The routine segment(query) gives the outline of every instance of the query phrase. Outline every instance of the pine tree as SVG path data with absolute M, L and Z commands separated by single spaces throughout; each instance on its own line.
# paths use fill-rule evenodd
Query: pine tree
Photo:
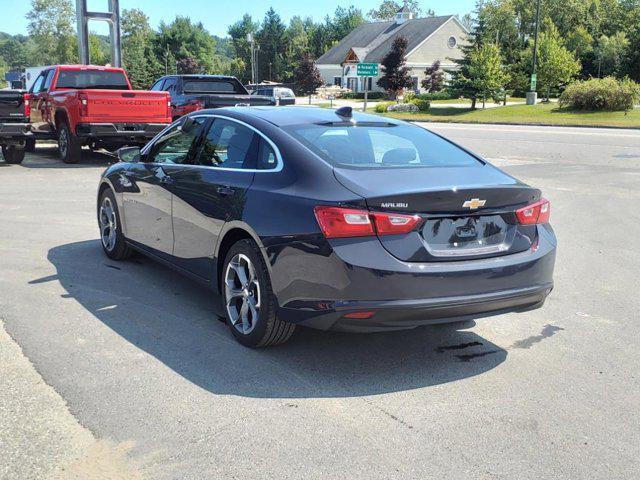
M 383 74 L 376 84 L 385 90 L 393 100 L 406 88 L 413 86 L 413 81 L 409 73 L 409 69 L 406 65 L 406 54 L 408 42 L 405 36 L 399 36 L 394 39 L 390 50 L 381 61 Z
M 481 46 L 485 28 L 483 17 L 479 16 L 475 23 L 466 40 L 460 47 L 462 55 L 460 58 L 450 58 L 449 60 L 458 66 L 455 69 L 447 70 L 451 77 L 448 85 L 448 89 L 452 96 L 468 98 L 472 103 L 471 109 L 475 109 L 479 93 L 472 80 L 470 72 L 472 53 Z
M 444 84 L 444 72 L 440 69 L 441 64 L 440 60 L 436 60 L 433 64 L 425 69 L 425 79 L 423 79 L 421 83 L 423 88 L 430 92 L 437 92 L 441 91 Z
M 297 93 L 301 95 L 309 95 L 309 103 L 311 103 L 311 96 L 325 83 L 317 67 L 313 58 L 309 54 L 305 54 L 301 58 L 298 66 L 294 73 Z

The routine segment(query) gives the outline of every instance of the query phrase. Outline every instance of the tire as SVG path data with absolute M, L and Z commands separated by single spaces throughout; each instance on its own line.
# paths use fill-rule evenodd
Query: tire
M 259 248 L 253 240 L 244 239 L 235 243 L 228 252 L 225 258 L 221 279 L 222 283 L 222 293 L 227 325 L 238 342 L 247 347 L 256 348 L 277 345 L 283 343 L 289 339 L 296 329 L 297 325 L 280 320 L 276 315 L 276 300 L 273 293 L 269 273 Z M 241 275 L 238 270 L 244 270 L 244 289 Z
M 97 213 L 101 243 L 104 253 L 110 258 L 114 260 L 125 260 L 129 258 L 133 252 L 130 246 L 126 242 L 121 227 L 121 222 L 116 201 L 113 191 L 108 187 L 100 196 Z
M 35 139 L 27 139 L 25 145 L 25 151 L 29 153 L 33 153 L 35 151 L 36 141 Z
M 58 141 L 60 157 L 64 163 L 71 164 L 78 163 L 81 157 L 81 148 L 82 146 L 80 141 L 71 131 L 69 127 L 66 123 L 62 123 L 59 128 L 58 133 Z
M 20 146 L 12 145 L 2 146 L 2 154 L 6 162 L 10 164 L 21 164 L 25 156 L 25 148 Z

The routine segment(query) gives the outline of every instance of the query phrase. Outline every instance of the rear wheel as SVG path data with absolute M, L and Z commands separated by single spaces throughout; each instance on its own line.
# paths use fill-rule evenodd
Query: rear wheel
M 19 164 L 23 161 L 25 154 L 25 148 L 21 146 L 13 145 L 6 146 L 2 146 L 2 153 L 4 158 L 7 163 L 12 164 Z
M 280 344 L 289 339 L 295 330 L 296 325 L 280 320 L 276 315 L 276 301 L 273 293 L 268 271 L 258 246 L 252 240 L 244 239 L 234 244 L 227 253 L 224 264 L 222 289 L 228 326 L 235 337 L 242 344 L 249 347 L 262 347 Z
M 130 257 L 132 253 L 132 249 L 127 245 L 122 232 L 121 223 L 114 194 L 109 187 L 101 194 L 98 210 L 98 221 L 102 246 L 105 253 L 108 257 L 114 260 L 124 260 Z
M 62 123 L 59 128 L 58 133 L 58 141 L 60 157 L 64 163 L 71 164 L 75 164 L 80 160 L 81 154 L 81 148 L 82 146 L 80 141 L 71 131 L 69 127 L 66 123 Z

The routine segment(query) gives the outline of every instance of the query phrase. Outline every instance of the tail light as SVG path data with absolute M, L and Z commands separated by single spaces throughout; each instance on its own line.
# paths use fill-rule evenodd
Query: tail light
M 30 94 L 26 93 L 23 96 L 24 109 L 24 113 L 25 117 L 30 117 L 31 105 Z
M 530 225 L 548 223 L 550 218 L 550 202 L 544 198 L 534 203 L 519 209 L 515 213 L 519 223 L 525 225 Z
M 80 92 L 78 96 L 80 103 L 79 110 L 79 114 L 81 117 L 84 116 L 88 116 L 88 99 L 87 95 L 81 92 Z
M 357 237 L 379 235 L 405 234 L 415 229 L 423 220 L 417 215 L 411 215 L 377 212 L 370 212 L 366 210 L 325 206 L 318 206 L 313 210 L 320 227 L 326 238 L 334 238 Z
M 173 117 L 172 116 L 171 100 L 168 94 L 167 95 L 167 117 L 169 118 Z

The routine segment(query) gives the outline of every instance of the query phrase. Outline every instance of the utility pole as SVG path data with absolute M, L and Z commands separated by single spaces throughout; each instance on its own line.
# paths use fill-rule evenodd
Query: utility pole
M 258 81 L 258 75 L 257 52 L 259 47 L 256 44 L 254 37 L 252 33 L 247 33 L 246 39 L 250 46 L 251 77 L 251 81 L 252 85 L 256 85 Z
M 537 93 L 536 89 L 537 83 L 537 62 L 539 26 L 540 20 L 540 10 L 541 0 L 537 0 L 536 12 L 535 27 L 534 42 L 533 61 L 531 79 L 530 87 L 530 91 L 526 95 L 526 105 L 535 105 L 537 100 Z

